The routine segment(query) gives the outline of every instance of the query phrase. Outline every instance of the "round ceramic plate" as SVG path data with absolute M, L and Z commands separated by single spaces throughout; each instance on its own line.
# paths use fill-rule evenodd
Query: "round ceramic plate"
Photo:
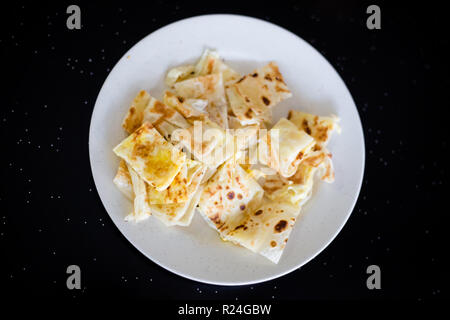
M 99 195 L 112 220 L 128 240 L 147 257 L 164 268 L 184 277 L 206 283 L 225 285 L 251 284 L 277 278 L 301 267 L 325 248 L 339 232 L 352 212 L 360 190 L 363 175 L 365 154 L 362 127 L 354 101 L 342 79 L 322 55 L 302 39 L 290 32 L 271 23 L 248 17 L 232 15 L 205 15 L 175 22 L 152 33 L 135 45 L 120 59 L 107 78 L 97 98 L 90 126 L 89 149 L 92 172 Z M 319 115 L 337 114 L 341 119 L 342 133 L 333 135 L 329 148 L 333 155 L 336 179 L 333 184 L 316 181 L 312 197 L 304 208 L 302 218 L 297 221 L 283 254 L 278 264 L 274 264 L 265 258 L 220 239 L 216 231 L 209 227 L 198 212 L 189 227 L 166 227 L 156 219 L 152 217 L 138 224 L 125 222 L 123 217 L 132 211 L 132 203 L 124 197 L 112 182 L 120 160 L 111 150 L 126 136 L 120 125 L 134 96 L 142 89 L 148 90 L 153 97 L 162 98 L 165 75 L 169 68 L 183 64 L 194 63 L 206 48 L 217 50 L 229 65 L 243 75 L 271 61 L 276 61 L 293 96 L 274 107 L 274 121 L 287 116 L 288 110 L 295 109 Z

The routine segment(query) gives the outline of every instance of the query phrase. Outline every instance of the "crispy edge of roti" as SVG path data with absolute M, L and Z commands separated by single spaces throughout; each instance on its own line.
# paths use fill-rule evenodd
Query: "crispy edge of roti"
M 147 203 L 147 199 L 146 184 L 144 180 L 139 177 L 139 176 L 130 165 L 126 164 L 132 181 L 133 189 L 135 196 L 133 204 L 134 204 L 134 208 L 133 212 L 125 217 L 125 221 L 132 221 L 139 222 L 148 218 L 151 214 L 150 208 Z
M 131 105 L 122 123 L 122 127 L 126 130 L 126 132 L 130 134 L 134 132 L 138 128 L 141 126 L 143 119 L 143 111 L 147 106 L 151 98 L 148 92 L 142 89 L 133 100 Z
M 114 183 L 117 187 L 128 199 L 132 201 L 135 197 L 134 193 L 130 174 L 127 167 L 126 162 L 122 159 L 120 159 L 119 166 L 116 174 L 113 180 Z
M 191 65 L 183 65 L 185 66 L 180 66 L 172 68 L 168 71 L 165 80 L 166 85 L 170 87 L 174 85 L 177 82 L 185 79 L 191 76 L 195 73 L 195 66 Z
M 301 130 L 303 130 L 314 138 L 316 142 L 317 147 L 315 149 L 317 150 L 327 145 L 330 139 L 333 132 L 341 133 L 341 129 L 339 123 L 340 119 L 336 115 L 331 115 L 327 117 L 323 116 L 319 116 L 312 114 L 295 110 L 290 110 L 287 119 L 293 123 Z

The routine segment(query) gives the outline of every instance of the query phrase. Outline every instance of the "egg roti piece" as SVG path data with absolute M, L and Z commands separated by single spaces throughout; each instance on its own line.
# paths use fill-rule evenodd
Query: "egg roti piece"
M 208 104 L 205 109 L 208 114 L 210 119 L 224 129 L 228 128 L 227 119 L 227 104 L 221 72 L 216 74 L 213 74 L 192 78 L 175 83 L 174 87 L 176 94 L 184 99 L 201 99 L 208 100 Z
M 340 133 L 339 118 L 333 115 L 329 117 L 319 116 L 303 112 L 293 110 L 289 110 L 288 119 L 293 123 L 300 129 L 303 130 L 314 138 L 316 142 L 318 149 L 320 149 L 328 144 L 330 138 L 333 131 Z
M 140 178 L 138 174 L 134 171 L 130 165 L 127 165 L 128 170 L 132 181 L 133 189 L 135 195 L 134 202 L 134 208 L 133 212 L 125 217 L 125 221 L 132 221 L 139 222 L 148 218 L 151 214 L 151 212 L 147 202 L 147 198 L 146 185 L 145 181 Z
M 276 170 L 284 177 L 291 177 L 297 170 L 297 168 L 303 158 L 307 153 L 311 151 L 315 143 L 314 139 L 302 130 L 299 130 L 292 122 L 282 117 L 273 128 L 269 131 L 268 135 L 263 136 L 260 143 L 261 151 L 259 155 L 259 160 L 264 164 Z M 269 150 L 266 152 L 263 150 Z
M 195 191 L 200 183 L 206 171 L 206 166 L 199 162 L 190 159 L 186 159 L 186 163 L 183 165 L 183 169 L 179 172 L 167 189 L 159 191 L 149 185 L 147 189 L 148 197 L 148 204 L 164 204 L 183 203 L 189 200 L 189 199 Z
M 113 180 L 114 183 L 117 187 L 129 200 L 133 200 L 135 196 L 134 197 L 134 193 L 130 174 L 129 173 L 126 163 L 123 159 L 121 159 L 119 165 L 116 175 Z
M 274 263 L 278 263 L 288 240 L 290 234 L 297 218 L 300 212 L 300 208 L 283 201 L 277 201 L 265 200 L 262 206 L 258 208 L 247 216 L 247 219 L 237 226 L 230 232 L 224 236 L 225 239 L 233 242 L 262 255 Z
M 130 134 L 140 127 L 142 123 L 143 119 L 143 114 L 144 110 L 147 106 L 151 98 L 148 92 L 142 89 L 134 99 L 122 123 L 122 127 Z
M 237 118 L 243 123 L 247 123 L 257 116 L 266 115 L 268 110 L 283 100 L 293 96 L 287 87 L 279 70 L 277 65 L 272 62 L 261 68 L 253 71 L 253 72 L 243 77 L 229 87 L 226 91 L 230 107 Z
M 263 195 L 263 190 L 258 183 L 245 172 L 239 164 L 228 161 L 222 165 L 210 180 L 206 184 L 200 199 L 199 206 L 199 210 L 210 226 L 217 230 L 223 235 L 230 231 L 246 217 L 246 212 L 259 206 Z
M 148 123 L 145 123 L 117 146 L 113 150 L 117 155 L 126 161 L 128 165 L 132 167 L 139 175 L 142 179 L 159 191 L 166 189 L 172 182 L 182 167 L 186 160 L 186 155 L 162 137 L 159 132 Z

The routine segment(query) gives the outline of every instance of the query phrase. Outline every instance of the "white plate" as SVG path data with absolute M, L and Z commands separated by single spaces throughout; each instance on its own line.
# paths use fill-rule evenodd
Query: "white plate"
M 279 277 L 298 268 L 313 258 L 329 244 L 341 229 L 351 213 L 359 193 L 363 176 L 365 155 L 363 134 L 360 119 L 354 102 L 342 79 L 320 53 L 296 35 L 271 23 L 248 17 L 233 15 L 207 15 L 182 20 L 157 30 L 132 47 L 119 61 L 108 76 L 98 96 L 91 121 L 89 141 L 89 153 L 94 180 L 102 202 L 114 223 L 129 241 L 147 257 L 164 268 L 184 277 L 207 283 L 225 285 L 236 285 L 256 283 Z M 271 61 L 277 62 L 286 82 L 293 93 L 293 97 L 276 106 L 273 118 L 286 117 L 289 109 L 298 109 L 320 115 L 336 114 L 341 118 L 342 134 L 333 136 L 329 148 L 333 155 L 336 177 L 334 184 L 316 182 L 313 196 L 304 209 L 304 216 L 297 222 L 278 266 L 246 249 L 221 241 L 217 233 L 197 213 L 189 227 L 166 227 L 152 217 L 138 224 L 124 222 L 124 216 L 132 211 L 132 205 L 116 188 L 112 181 L 117 169 L 119 160 L 111 150 L 126 136 L 121 127 L 121 122 L 133 98 L 140 89 L 147 89 L 153 96 L 162 97 L 165 73 L 171 67 L 196 61 L 205 48 L 216 49 L 229 65 L 244 74 Z

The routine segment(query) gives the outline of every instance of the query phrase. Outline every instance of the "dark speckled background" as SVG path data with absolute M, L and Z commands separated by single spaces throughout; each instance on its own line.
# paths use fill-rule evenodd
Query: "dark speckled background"
M 443 8 L 410 5 L 396 8 L 381 4 L 382 30 L 366 29 L 367 4 L 350 1 L 345 5 L 323 2 L 277 2 L 274 6 L 226 2 L 197 5 L 190 3 L 147 2 L 135 6 L 127 1 L 120 5 L 96 5 L 78 2 L 82 12 L 82 30 L 70 32 L 66 27 L 66 7 L 72 3 L 24 5 L 17 4 L 8 9 L 2 6 L 0 37 L 2 86 L 0 114 L 1 149 L 0 166 L 1 177 L 0 200 L 1 288 L 12 297 L 57 297 L 61 299 L 95 299 L 106 296 L 157 299 L 219 299 L 236 301 L 248 299 L 283 300 L 287 299 L 340 300 L 407 299 L 415 301 L 448 298 L 448 281 L 444 261 L 448 249 L 443 218 L 449 212 L 444 200 L 448 186 L 448 121 L 444 118 L 449 105 L 449 42 Z M 320 51 L 338 71 L 352 93 L 362 120 L 366 142 L 366 169 L 361 193 L 353 213 L 341 233 L 319 256 L 299 270 L 276 280 L 251 286 L 225 287 L 201 284 L 174 275 L 149 261 L 124 238 L 113 224 L 101 203 L 91 175 L 88 152 L 88 129 L 95 100 L 102 84 L 112 67 L 127 50 L 146 35 L 167 24 L 183 18 L 208 13 L 239 13 L 265 19 L 296 33 Z M 71 264 L 80 265 L 82 272 L 82 291 L 66 289 L 66 267 Z M 372 264 L 380 265 L 382 274 L 382 290 L 368 290 L 366 286 L 366 267 Z

